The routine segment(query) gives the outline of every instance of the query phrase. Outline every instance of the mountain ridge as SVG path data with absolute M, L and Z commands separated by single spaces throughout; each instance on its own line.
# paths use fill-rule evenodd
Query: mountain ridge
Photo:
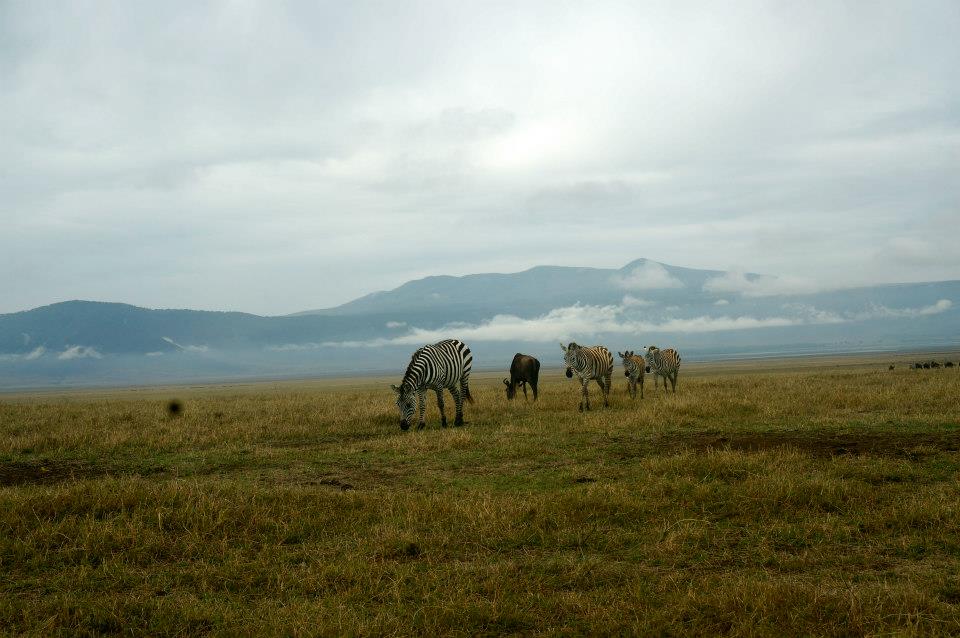
M 557 339 L 581 340 L 626 349 L 652 342 L 678 347 L 687 358 L 773 351 L 841 351 L 960 344 L 960 281 L 896 283 L 831 290 L 778 288 L 778 280 L 771 276 L 685 268 L 639 258 L 620 268 L 538 266 L 519 272 L 424 277 L 320 311 L 271 316 L 234 311 L 146 308 L 120 302 L 69 300 L 0 316 L 0 387 L 86 382 L 90 380 L 151 382 L 155 380 L 327 374 L 343 371 L 381 371 L 404 365 L 412 348 L 453 335 L 472 343 L 477 365 L 493 365 L 521 350 L 552 360 Z

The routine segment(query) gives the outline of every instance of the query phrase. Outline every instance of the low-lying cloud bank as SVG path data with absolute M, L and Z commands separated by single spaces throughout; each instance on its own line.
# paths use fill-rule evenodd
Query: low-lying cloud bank
M 205 345 L 198 346 L 194 345 L 183 345 L 173 340 L 172 338 L 164 336 L 162 340 L 185 352 L 206 352 L 210 349 Z
M 705 292 L 717 294 L 726 294 L 733 293 L 740 294 L 746 297 L 760 297 L 803 294 L 811 294 L 825 290 L 823 286 L 810 279 L 798 277 L 778 277 L 763 275 L 749 277 L 743 272 L 727 272 L 722 275 L 708 279 L 702 287 Z
M 77 345 L 75 346 L 69 346 L 61 353 L 56 357 L 60 360 L 68 360 L 89 358 L 100 359 L 104 356 L 93 347 Z
M 379 347 L 391 345 L 418 345 L 454 337 L 470 341 L 516 341 L 539 342 L 589 338 L 601 334 L 670 333 L 699 333 L 790 326 L 833 324 L 884 318 L 911 318 L 938 314 L 949 310 L 953 305 L 950 300 L 943 299 L 927 307 L 897 309 L 875 304 L 865 312 L 839 314 L 800 304 L 783 304 L 783 315 L 773 317 L 731 316 L 701 316 L 689 318 L 673 318 L 656 321 L 633 320 L 629 315 L 630 305 L 597 306 L 580 304 L 555 309 L 539 317 L 526 319 L 511 315 L 498 315 L 481 324 L 452 323 L 438 329 L 411 328 L 407 333 L 396 337 L 357 341 L 325 342 L 319 345 L 326 347 Z M 318 346 L 314 344 L 295 345 L 287 344 L 276 349 L 299 349 Z

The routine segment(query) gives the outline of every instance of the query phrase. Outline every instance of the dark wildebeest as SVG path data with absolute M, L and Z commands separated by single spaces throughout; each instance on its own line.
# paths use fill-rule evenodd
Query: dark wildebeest
M 536 401 L 538 396 L 538 379 L 540 366 L 540 362 L 532 356 L 516 353 L 513 359 L 510 370 L 510 380 L 503 379 L 506 389 L 507 398 L 511 400 L 515 397 L 518 384 L 523 391 L 526 401 L 528 398 L 526 387 L 528 383 L 532 389 L 534 401 Z
M 890 364 L 888 368 L 888 370 L 893 370 L 895 369 L 895 365 L 894 364 Z
M 922 364 L 922 367 L 925 369 L 929 369 L 931 368 L 931 364 L 928 362 L 926 362 Z
M 945 362 L 944 367 L 950 368 L 954 367 L 954 363 L 950 361 L 946 361 L 948 362 Z

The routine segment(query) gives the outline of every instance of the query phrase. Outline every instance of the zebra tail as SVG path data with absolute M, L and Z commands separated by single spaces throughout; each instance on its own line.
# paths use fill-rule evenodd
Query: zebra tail
M 463 384 L 464 397 L 470 404 L 474 404 L 475 402 L 470 392 L 469 386 L 467 384 Z

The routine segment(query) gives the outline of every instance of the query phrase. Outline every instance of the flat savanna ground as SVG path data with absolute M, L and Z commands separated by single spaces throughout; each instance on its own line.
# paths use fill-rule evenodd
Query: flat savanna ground
M 466 408 L 467 427 L 440 430 L 434 398 L 428 398 L 428 429 L 401 433 L 389 386 L 379 379 L 13 395 L 0 395 L 0 632 L 37 635 L 118 633 L 175 635 L 560 634 L 907 635 L 960 633 L 960 369 L 907 370 L 904 356 L 891 372 L 890 356 L 684 366 L 676 396 L 653 390 L 649 376 L 644 400 L 630 401 L 618 366 L 610 408 L 604 409 L 593 384 L 593 412 L 577 413 L 578 388 L 557 370 L 545 371 L 539 403 L 506 402 L 499 375 L 473 375 L 474 405 Z M 166 406 L 175 397 L 184 409 L 172 417 Z

